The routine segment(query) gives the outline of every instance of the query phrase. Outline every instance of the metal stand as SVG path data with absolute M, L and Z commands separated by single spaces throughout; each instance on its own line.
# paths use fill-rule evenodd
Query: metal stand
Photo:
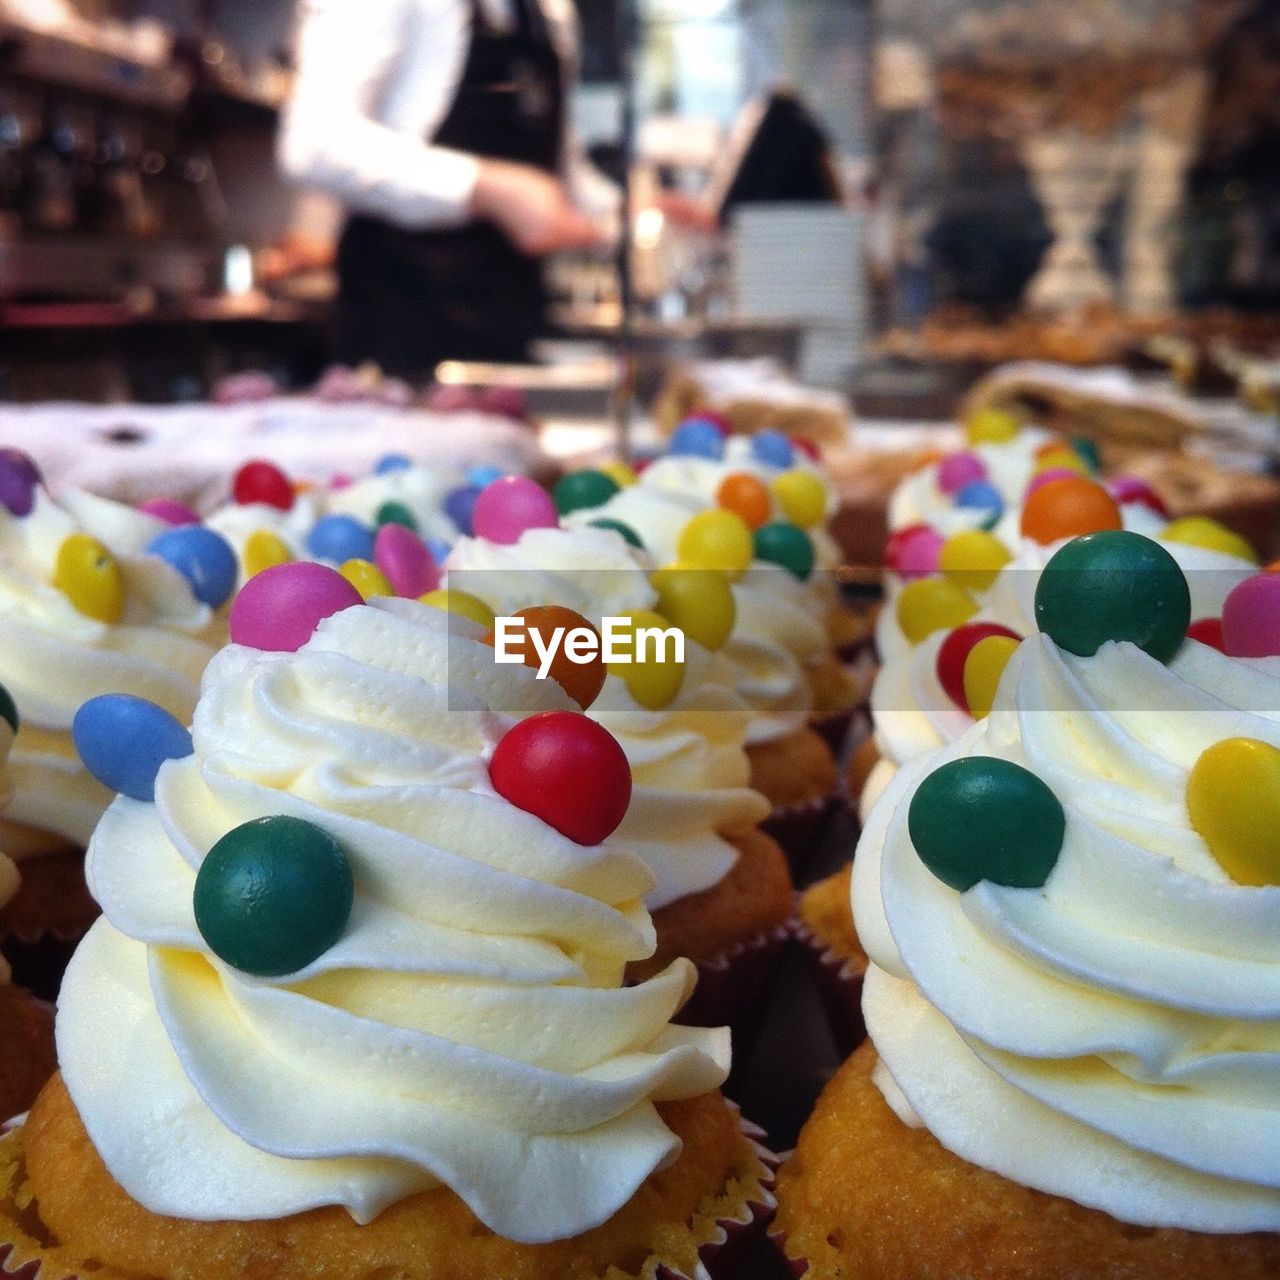
M 630 461 L 632 454 L 632 430 L 636 394 L 635 298 L 632 271 L 634 240 L 634 218 L 632 173 L 637 151 L 638 106 L 635 63 L 640 41 L 640 18 L 637 0 L 617 0 L 617 50 L 622 102 L 621 122 L 622 184 L 622 212 L 618 256 L 621 314 L 617 346 L 617 381 L 613 409 L 617 449 L 623 460 Z

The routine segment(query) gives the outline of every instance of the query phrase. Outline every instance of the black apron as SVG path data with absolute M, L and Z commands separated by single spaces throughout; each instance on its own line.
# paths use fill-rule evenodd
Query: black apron
M 375 360 L 387 374 L 408 377 L 428 375 L 444 359 L 513 362 L 527 360 L 529 344 L 543 330 L 547 300 L 541 262 L 522 253 L 491 223 L 481 220 L 453 230 L 409 231 L 368 216 L 354 216 L 347 221 L 338 249 L 340 358 L 349 364 Z M 487 21 L 478 0 L 472 0 L 472 41 L 455 101 L 430 142 L 479 157 L 530 165 L 551 174 L 559 173 L 564 132 L 565 104 L 561 63 L 539 0 L 512 0 L 517 19 L 511 31 L 497 31 Z

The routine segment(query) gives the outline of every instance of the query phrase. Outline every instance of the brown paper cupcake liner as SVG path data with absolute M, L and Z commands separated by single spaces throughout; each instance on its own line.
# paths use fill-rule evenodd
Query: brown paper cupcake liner
M 760 824 L 762 830 L 776 841 L 783 851 L 794 880 L 801 881 L 824 835 L 838 800 L 838 796 L 821 796 L 801 804 L 776 809 Z
M 738 1112 L 737 1119 L 741 1135 L 749 1145 L 758 1163 L 751 1179 L 745 1179 L 741 1201 L 728 1215 L 716 1218 L 713 1231 L 698 1247 L 698 1262 L 691 1273 L 662 1263 L 653 1269 L 654 1280 L 750 1280 L 744 1268 L 750 1255 L 771 1224 L 777 1207 L 774 1189 L 780 1158 L 765 1146 L 766 1134 Z M 5 1280 L 41 1280 L 44 1260 L 15 1258 L 15 1246 L 10 1242 L 0 1242 L 0 1276 Z M 50 1270 L 46 1280 L 94 1280 L 113 1272 L 96 1267 L 82 1275 L 59 1266 Z M 0 1125 L 0 1137 L 24 1124 L 26 1116 L 19 1116 Z
M 792 1258 L 785 1251 L 787 1236 L 786 1231 L 770 1228 L 768 1232 L 768 1239 L 773 1246 L 792 1280 L 800 1280 L 809 1272 L 810 1264 L 805 1260 Z
M 855 716 L 856 706 L 824 715 L 811 720 L 809 727 L 823 739 L 837 758 L 841 756 Z
M 843 956 L 821 940 L 798 916 L 792 924 L 793 935 L 804 951 L 829 1023 L 834 1043 L 841 1059 L 848 1057 L 866 1039 L 866 1029 L 862 1009 L 862 995 L 866 966 L 861 957 Z

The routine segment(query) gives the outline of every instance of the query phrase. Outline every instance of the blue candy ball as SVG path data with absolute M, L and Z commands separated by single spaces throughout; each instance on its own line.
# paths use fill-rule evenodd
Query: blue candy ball
M 482 464 L 470 467 L 466 472 L 465 477 L 467 484 L 483 489 L 505 476 L 507 472 L 503 469 L 494 465 Z
M 443 565 L 450 554 L 451 548 L 448 543 L 438 538 L 426 537 L 424 541 L 437 566 Z
M 714 424 L 704 419 L 692 418 L 681 423 L 673 433 L 670 445 L 670 453 L 675 456 L 699 457 L 715 461 L 723 460 L 725 450 L 725 439 L 719 428 Z
M 974 481 L 961 488 L 956 495 L 955 502 L 958 507 L 999 512 L 1003 511 L 1003 500 L 998 490 L 987 481 Z
M 755 434 L 751 440 L 751 452 L 756 461 L 768 466 L 789 470 L 795 463 L 795 449 L 788 437 L 783 433 L 775 429 L 766 429 Z
M 451 491 L 446 497 L 444 506 L 445 512 L 457 527 L 463 536 L 473 536 L 473 515 L 476 502 L 482 490 L 474 485 L 465 485 Z
M 72 734 L 74 745 L 86 768 L 107 788 L 139 801 L 153 802 L 157 773 L 166 760 L 183 758 L 193 753 L 191 734 L 173 715 L 155 703 L 131 695 L 109 694 L 90 699 L 79 708 L 73 719 Z
M 408 456 L 400 453 L 385 454 L 375 465 L 375 474 L 384 475 L 410 469 L 412 462 Z
M 197 524 L 171 528 L 156 537 L 147 548 L 148 552 L 165 560 L 188 580 L 197 599 L 212 608 L 218 608 L 230 598 L 235 589 L 238 576 L 238 566 L 235 552 L 225 538 L 209 528 Z
M 322 518 L 314 525 L 307 538 L 306 545 L 308 553 L 319 560 L 340 564 L 353 559 L 373 561 L 375 554 L 375 532 L 351 515 L 330 515 Z

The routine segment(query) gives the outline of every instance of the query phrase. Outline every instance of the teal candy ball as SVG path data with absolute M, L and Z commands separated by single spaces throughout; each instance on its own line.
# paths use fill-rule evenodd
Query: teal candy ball
M 1038 888 L 1045 884 L 1060 855 L 1065 832 L 1065 815 L 1060 801 L 1043 781 L 1023 767 L 991 757 L 973 757 L 946 764 L 922 780 L 911 802 L 908 817 L 909 835 L 922 861 L 936 877 L 962 893 L 983 880 L 1013 888 Z
M 598 508 L 619 492 L 619 486 L 611 477 L 598 470 L 581 470 L 564 475 L 555 485 L 553 496 L 557 510 L 563 516 L 576 511 Z
M 1168 662 L 1182 645 L 1191 621 L 1191 604 L 1187 581 L 1179 565 L 1163 546 L 1138 534 L 1119 530 L 1087 534 L 1066 544 L 1049 560 L 1037 587 L 1035 605 L 1037 624 L 1062 650 L 1089 658 L 1107 641 L 1130 641 L 1161 662 Z
M 754 559 L 778 565 L 786 569 L 801 581 L 807 580 L 812 574 L 816 561 L 815 550 L 812 540 L 805 531 L 794 525 L 781 523 L 763 525 L 754 533 Z
M 375 525 L 380 528 L 388 524 L 395 524 L 403 526 L 413 532 L 417 532 L 419 527 L 416 518 L 406 505 L 398 501 L 390 500 L 380 505 L 375 515 Z
M 200 932 L 214 953 L 230 966 L 258 977 L 278 977 L 302 970 L 330 949 L 342 936 L 353 908 L 354 888 L 351 867 L 341 846 L 325 831 L 311 823 L 293 817 L 277 816 L 253 820 L 229 831 L 211 848 L 197 875 L 194 896 L 195 919 Z
M 644 544 L 636 531 L 624 522 L 609 518 L 601 518 L 590 522 L 591 527 L 610 530 L 618 534 L 631 546 L 637 549 L 644 550 Z

